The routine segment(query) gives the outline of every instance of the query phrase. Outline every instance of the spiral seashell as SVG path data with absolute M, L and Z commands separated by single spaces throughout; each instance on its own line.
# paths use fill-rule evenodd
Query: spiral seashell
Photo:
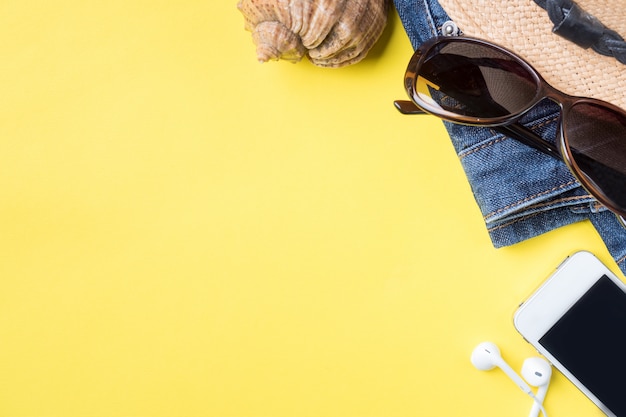
M 282 59 L 297 63 L 306 55 L 314 65 L 325 67 L 341 67 L 361 61 L 380 37 L 386 24 L 389 0 L 240 0 L 237 6 L 245 18 L 245 29 L 252 32 L 252 37 L 257 49 L 257 56 L 260 62 Z

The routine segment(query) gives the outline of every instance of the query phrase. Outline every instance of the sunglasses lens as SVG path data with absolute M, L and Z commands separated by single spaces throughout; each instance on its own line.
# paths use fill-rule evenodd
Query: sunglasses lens
M 566 133 L 566 142 L 570 152 L 570 157 L 577 167 L 598 190 L 616 207 L 623 213 L 626 213 L 626 115 L 610 108 L 595 103 L 579 102 L 572 106 L 563 122 L 563 128 Z
M 537 95 L 540 83 L 533 71 L 519 59 L 499 49 L 486 44 L 453 40 L 441 43 L 427 51 L 417 75 L 416 89 L 422 105 L 437 113 L 440 109 L 457 115 L 478 118 L 500 118 L 518 114 L 528 109 Z

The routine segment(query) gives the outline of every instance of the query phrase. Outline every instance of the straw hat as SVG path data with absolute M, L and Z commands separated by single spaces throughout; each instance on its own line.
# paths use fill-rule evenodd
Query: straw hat
M 545 10 L 532 0 L 439 0 L 440 4 L 465 35 L 491 41 L 513 51 L 528 61 L 553 86 L 569 94 L 606 100 L 626 109 L 626 65 L 620 62 L 613 56 L 604 56 L 590 48 L 586 49 L 558 35 L 553 32 L 554 24 Z M 626 0 L 575 0 L 575 4 L 585 11 L 594 16 L 605 26 L 626 38 Z M 582 33 L 574 28 L 574 33 Z M 549 3 L 553 0 L 543 1 Z

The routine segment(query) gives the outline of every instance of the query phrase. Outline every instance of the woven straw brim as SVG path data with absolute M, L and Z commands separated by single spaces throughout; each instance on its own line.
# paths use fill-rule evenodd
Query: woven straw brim
M 626 109 L 626 65 L 619 62 L 613 57 L 602 56 L 591 49 L 584 49 L 552 32 L 553 25 L 546 11 L 540 7 L 532 0 L 438 0 L 441 5 L 465 35 L 488 40 L 505 47 L 516 53 L 528 61 L 550 84 L 568 94 L 602 99 Z M 626 38 L 626 2 L 619 0 L 575 0 L 579 6 L 596 17 L 609 28 Z

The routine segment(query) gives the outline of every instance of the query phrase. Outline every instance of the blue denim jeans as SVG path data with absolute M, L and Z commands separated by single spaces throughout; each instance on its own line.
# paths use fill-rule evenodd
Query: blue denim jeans
M 444 122 L 468 179 L 492 241 L 495 247 L 511 245 L 568 224 L 587 219 L 591 221 L 622 271 L 626 273 L 626 230 L 619 223 L 616 216 L 597 203 L 580 185 L 562 162 L 487 128 L 465 126 Z M 442 28 L 450 29 L 450 19 L 436 0 L 394 0 L 397 11 L 414 49 L 431 37 L 443 35 Z M 522 123 L 546 139 L 554 141 L 559 113 L 558 105 L 546 100 L 535 107 L 522 119 Z

